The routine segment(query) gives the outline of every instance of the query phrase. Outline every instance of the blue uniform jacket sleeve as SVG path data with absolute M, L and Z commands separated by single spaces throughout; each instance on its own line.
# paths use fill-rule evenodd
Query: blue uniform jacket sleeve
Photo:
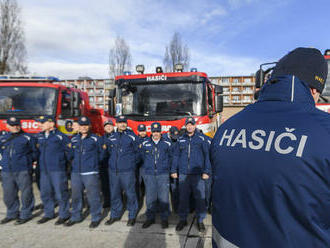
M 37 141 L 38 140 L 34 137 L 32 135 L 29 143 L 31 154 L 32 159 L 33 163 L 35 161 L 37 161 L 38 157 Z
M 178 161 L 180 153 L 179 141 L 178 141 L 174 144 L 173 145 L 172 149 L 173 153 L 171 167 L 171 174 L 176 173 L 177 173 L 178 167 Z
M 211 175 L 211 170 L 212 172 L 211 168 L 210 157 L 210 148 L 209 144 L 207 140 L 205 140 L 202 144 L 202 148 L 204 156 L 204 166 L 203 173 L 210 175 Z
M 67 135 L 63 134 L 62 135 L 63 138 L 62 143 L 64 147 L 65 156 L 67 160 L 67 161 L 71 161 L 73 157 L 73 153 L 71 141 L 69 137 Z
M 106 146 L 104 142 L 104 138 L 102 137 L 98 137 L 97 143 L 99 156 L 98 159 L 99 163 L 102 163 L 104 159 L 106 150 Z

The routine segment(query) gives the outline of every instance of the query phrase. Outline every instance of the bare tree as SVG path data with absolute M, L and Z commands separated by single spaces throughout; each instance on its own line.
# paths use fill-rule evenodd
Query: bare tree
M 188 44 L 183 44 L 181 37 L 181 35 L 177 32 L 175 32 L 170 43 L 165 49 L 165 53 L 163 61 L 165 69 L 165 71 L 169 72 L 170 71 L 174 71 L 174 65 L 180 63 L 184 65 L 184 70 L 188 70 L 190 59 L 189 49 L 187 45 Z
M 25 64 L 26 53 L 25 44 L 24 32 L 20 16 L 20 9 L 16 1 L 17 0 L 1 0 L 0 3 L 0 74 L 19 73 L 27 73 L 27 67 Z
M 123 38 L 119 37 L 117 37 L 115 41 L 115 43 L 114 47 L 110 50 L 109 57 L 109 70 L 110 78 L 113 78 L 119 75 L 122 75 L 124 71 L 129 71 L 131 68 L 131 58 L 130 49 L 129 47 Z

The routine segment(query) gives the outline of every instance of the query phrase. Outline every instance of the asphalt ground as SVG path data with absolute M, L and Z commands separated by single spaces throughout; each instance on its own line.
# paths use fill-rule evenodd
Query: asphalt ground
M 139 212 L 135 226 L 127 228 L 126 223 L 128 219 L 127 210 L 123 215 L 120 221 L 110 226 L 103 225 L 109 217 L 109 209 L 104 209 L 103 216 L 104 218 L 99 226 L 94 229 L 90 229 L 89 226 L 91 219 L 87 209 L 84 209 L 85 218 L 84 221 L 71 227 L 59 226 L 54 225 L 56 218 L 44 224 L 36 224 L 43 214 L 42 209 L 36 209 L 33 213 L 33 219 L 25 224 L 17 226 L 12 222 L 0 226 L 0 247 L 3 248 L 46 248 L 44 247 L 55 248 L 75 247 L 84 248 L 97 247 L 118 248 L 122 247 L 129 248 L 139 248 L 190 247 L 194 248 L 211 247 L 211 235 L 212 231 L 211 222 L 211 217 L 209 214 L 204 222 L 206 229 L 206 233 L 200 233 L 197 228 L 196 219 L 192 213 L 188 219 L 188 225 L 180 232 L 175 232 L 175 227 L 179 220 L 177 215 L 172 213 L 169 219 L 169 228 L 163 230 L 160 225 L 160 219 L 157 217 L 156 223 L 147 229 L 142 229 L 142 224 L 145 219 L 145 206 L 144 204 Z M 2 187 L 0 187 L 0 219 L 5 218 L 6 209 L 3 200 L 3 196 Z M 38 189 L 34 185 L 34 192 L 36 199 L 36 205 L 40 204 L 40 198 Z

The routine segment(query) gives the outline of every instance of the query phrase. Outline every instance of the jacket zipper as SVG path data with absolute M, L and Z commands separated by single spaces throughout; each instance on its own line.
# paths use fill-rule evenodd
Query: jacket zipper
M 157 172 L 157 147 L 155 147 L 154 152 L 154 170 L 155 168 L 154 173 L 156 176 Z
M 116 162 L 115 167 L 116 175 L 118 175 L 118 167 L 119 153 L 119 149 L 121 149 L 121 143 L 122 133 L 119 133 L 119 135 L 118 148 L 116 149 L 117 151 Z
M 83 141 L 81 137 L 80 142 L 80 147 L 79 162 L 79 173 L 81 173 L 81 159 L 83 147 Z
M 190 160 L 191 146 L 191 137 L 189 137 L 188 152 L 188 174 L 190 170 Z
M 44 153 L 43 151 L 43 158 L 44 164 L 43 162 L 45 171 L 47 174 L 48 172 L 46 164 L 46 160 L 45 157 L 46 153 L 47 141 L 50 135 L 49 133 L 48 138 L 45 137 L 43 149 Z
M 12 172 L 12 162 L 13 148 L 13 142 L 11 142 L 9 149 L 9 156 L 10 160 L 8 166 L 9 164 L 9 171 Z

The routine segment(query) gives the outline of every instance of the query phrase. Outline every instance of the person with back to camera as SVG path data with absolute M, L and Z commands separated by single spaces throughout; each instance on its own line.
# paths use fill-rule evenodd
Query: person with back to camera
M 211 158 L 213 169 L 213 247 L 250 247 L 257 248 L 261 247 L 274 248 L 282 247 L 317 248 L 330 247 L 330 115 L 316 108 L 315 104 L 323 90 L 328 71 L 327 63 L 319 50 L 312 48 L 297 48 L 289 53 L 279 60 L 274 69 L 271 77 L 262 88 L 257 102 L 248 106 L 243 110 L 229 119 L 219 128 L 211 144 Z

